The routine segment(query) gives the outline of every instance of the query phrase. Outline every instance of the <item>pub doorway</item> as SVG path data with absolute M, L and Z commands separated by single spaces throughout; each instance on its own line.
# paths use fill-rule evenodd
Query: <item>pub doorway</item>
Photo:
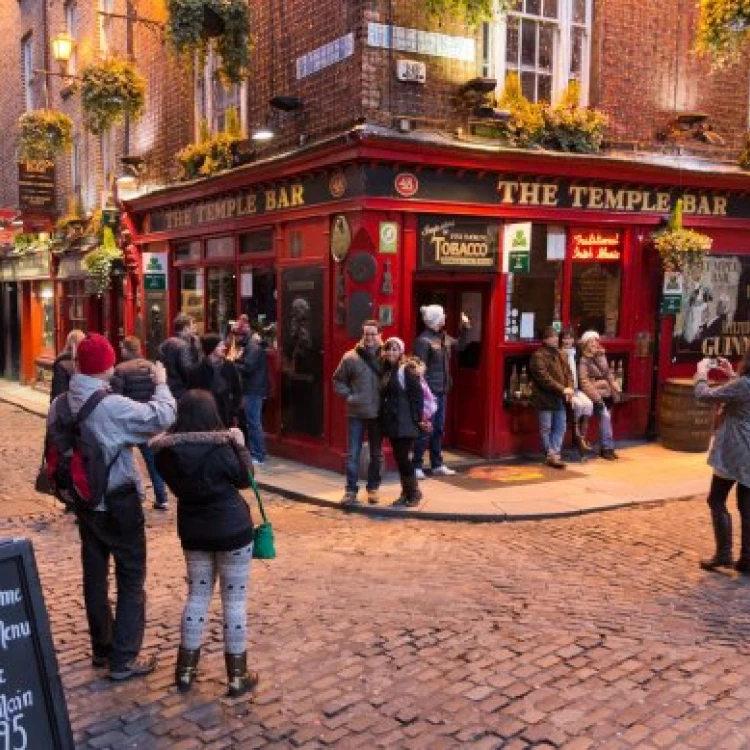
M 446 312 L 446 332 L 454 338 L 458 338 L 462 312 L 469 318 L 471 327 L 468 333 L 465 347 L 460 351 L 454 350 L 451 359 L 451 371 L 452 385 L 447 401 L 446 424 L 444 443 L 447 447 L 482 455 L 487 442 L 489 403 L 487 390 L 489 380 L 487 366 L 489 338 L 487 334 L 488 315 L 491 287 L 490 283 L 440 283 L 421 281 L 415 285 L 415 316 L 416 326 L 415 337 L 424 330 L 420 309 L 423 305 L 440 304 Z

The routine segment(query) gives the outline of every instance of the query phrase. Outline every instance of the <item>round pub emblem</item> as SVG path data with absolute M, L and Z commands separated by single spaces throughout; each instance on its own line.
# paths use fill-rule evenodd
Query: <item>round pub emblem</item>
M 329 182 L 329 191 L 332 197 L 336 199 L 343 197 L 347 188 L 347 183 L 345 175 L 342 171 L 338 170 L 331 175 Z
M 403 197 L 412 197 L 418 192 L 419 184 L 417 177 L 413 174 L 409 173 L 399 173 L 394 180 L 394 186 L 397 193 Z

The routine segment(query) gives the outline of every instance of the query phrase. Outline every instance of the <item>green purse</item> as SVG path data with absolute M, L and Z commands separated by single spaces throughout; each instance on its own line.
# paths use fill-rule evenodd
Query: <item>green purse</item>
M 273 528 L 266 515 L 257 484 L 252 474 L 250 474 L 250 482 L 256 497 L 263 523 L 256 525 L 254 529 L 253 550 L 252 556 L 256 559 L 270 560 L 276 557 Z

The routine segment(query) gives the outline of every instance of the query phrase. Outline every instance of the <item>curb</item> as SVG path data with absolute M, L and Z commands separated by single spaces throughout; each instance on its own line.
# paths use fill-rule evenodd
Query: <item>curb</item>
M 29 413 L 44 419 L 46 419 L 47 415 L 46 411 L 42 411 L 42 407 L 38 407 L 33 405 L 21 402 L 9 397 L 0 394 L 0 402 L 9 404 Z

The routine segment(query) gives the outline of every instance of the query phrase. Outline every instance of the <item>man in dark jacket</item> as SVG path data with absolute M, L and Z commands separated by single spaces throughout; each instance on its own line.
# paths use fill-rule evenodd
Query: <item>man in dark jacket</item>
M 379 322 L 367 319 L 362 325 L 362 338 L 356 346 L 344 354 L 333 376 L 334 391 L 346 399 L 348 424 L 348 445 L 346 467 L 346 488 L 342 504 L 357 505 L 359 462 L 366 432 L 370 449 L 370 460 L 366 487 L 370 504 L 377 504 L 383 469 L 382 432 L 379 419 L 380 403 L 380 380 L 381 376 L 380 355 L 381 344 Z
M 141 342 L 136 336 L 128 336 L 120 343 L 120 350 L 122 361 L 115 369 L 110 385 L 112 391 L 141 403 L 148 403 L 153 397 L 155 387 L 152 375 L 153 368 L 151 363 L 142 357 Z M 146 441 L 137 445 L 145 462 L 155 495 L 154 510 L 168 510 L 168 504 L 165 483 L 157 471 L 154 460 L 154 454 Z
M 445 465 L 442 453 L 442 440 L 445 424 L 446 397 L 451 386 L 450 365 L 452 348 L 462 352 L 468 342 L 469 320 L 462 315 L 461 327 L 458 340 L 450 336 L 445 331 L 446 316 L 443 308 L 439 305 L 427 305 L 420 308 L 425 329 L 414 341 L 413 353 L 425 364 L 426 369 L 424 378 L 436 399 L 438 407 L 431 420 L 431 431 L 419 433 L 414 445 L 413 462 L 417 479 L 425 479 L 424 466 L 424 455 L 429 445 L 430 463 L 433 475 L 451 476 L 456 472 Z
M 535 351 L 530 360 L 529 371 L 533 392 L 533 402 L 539 414 L 540 434 L 547 465 L 562 470 L 566 465 L 561 459 L 562 445 L 566 429 L 566 405 L 573 397 L 573 376 L 565 356 L 559 349 L 559 340 L 558 333 L 554 327 L 548 325 L 543 331 L 543 344 Z
M 255 466 L 263 466 L 265 461 L 266 453 L 262 419 L 263 401 L 268 397 L 270 388 L 266 352 L 266 346 L 257 332 L 252 332 L 245 346 L 243 356 L 235 364 L 242 378 L 242 388 L 244 396 L 244 405 L 249 435 L 250 452 Z
M 200 362 L 201 354 L 195 332 L 195 326 L 192 318 L 179 313 L 175 318 L 173 326 L 173 336 L 164 341 L 159 347 L 157 359 L 163 363 L 167 372 L 167 383 L 175 399 L 179 399 L 187 389 L 188 374 Z

